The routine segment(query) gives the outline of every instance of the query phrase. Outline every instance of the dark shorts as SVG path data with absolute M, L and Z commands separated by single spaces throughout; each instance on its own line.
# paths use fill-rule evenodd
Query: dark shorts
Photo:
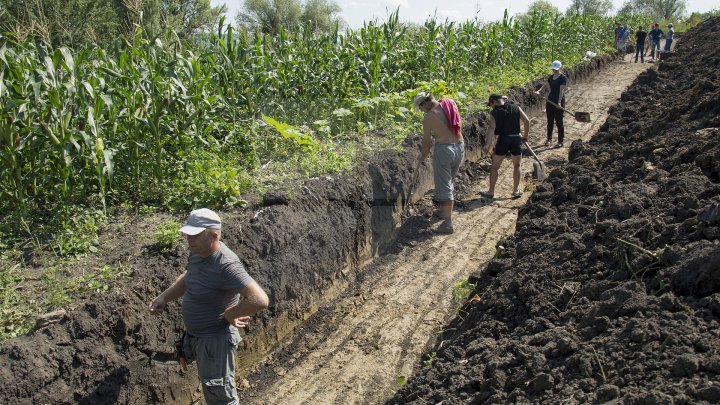
M 518 156 L 522 154 L 522 150 L 521 146 L 522 140 L 521 136 L 519 134 L 513 135 L 499 136 L 496 142 L 494 153 L 496 155 L 505 156 L 509 152 L 514 156 Z

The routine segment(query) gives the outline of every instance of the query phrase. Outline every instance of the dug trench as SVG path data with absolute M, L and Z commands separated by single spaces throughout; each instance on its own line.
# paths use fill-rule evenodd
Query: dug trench
M 539 187 L 520 211 L 515 234 L 499 242 L 498 257 L 476 269 L 472 280 L 478 285 L 458 318 L 450 324 L 431 350 L 435 353 L 432 363 L 418 369 L 414 376 L 388 403 L 582 403 L 673 404 L 720 402 L 720 140 L 720 49 L 720 19 L 714 18 L 686 33 L 674 52 L 655 68 L 642 73 L 622 95 L 598 133 L 588 141 L 574 141 L 569 151 L 569 164 L 552 172 L 549 179 Z
M 301 189 L 269 191 L 257 205 L 247 209 L 223 212 L 223 240 L 242 258 L 252 276 L 268 291 L 272 303 L 245 331 L 238 358 L 244 397 L 270 402 L 294 401 L 293 392 L 330 403 L 343 398 L 353 403 L 387 398 L 395 392 L 398 373 L 408 377 L 428 341 L 454 308 L 448 299 L 454 284 L 493 256 L 495 241 L 513 232 L 517 211 L 527 198 L 511 201 L 502 198 L 490 203 L 474 198 L 486 171 L 479 154 L 487 118 L 486 112 L 465 119 L 463 131 L 467 138 L 468 162 L 460 176 L 459 232 L 450 236 L 435 236 L 430 230 L 432 204 L 426 194 L 433 187 L 430 167 L 423 166 L 413 195 L 408 195 L 419 137 L 409 137 L 404 152 L 381 152 L 347 175 L 327 176 L 310 180 Z M 133 217 L 105 229 L 99 256 L 92 257 L 93 262 L 127 266 L 133 270 L 133 277 L 51 319 L 46 316 L 30 334 L 0 343 L 0 403 L 190 403 L 198 398 L 198 382 L 194 369 L 182 373 L 175 361 L 174 340 L 182 325 L 178 303 L 173 303 L 162 316 L 148 316 L 147 303 L 183 272 L 186 254 L 181 247 L 171 254 L 149 254 L 148 219 Z M 577 98 L 576 108 L 597 111 L 596 119 L 590 125 L 569 124 L 568 137 L 586 138 L 603 123 L 603 112 L 642 69 L 605 56 L 579 65 L 569 71 Z M 344 317 L 333 311 L 343 305 L 365 308 L 361 314 L 374 314 L 371 318 L 357 317 L 354 327 L 342 336 L 330 329 L 307 330 L 317 324 L 340 325 Z M 368 358 L 351 356 L 340 351 L 313 351 L 327 335 L 357 347 Z M 510 91 L 510 99 L 537 113 L 540 105 L 531 91 L 540 86 L 538 82 Z M 367 365 L 348 377 L 325 376 L 316 364 L 328 364 L 331 359 L 339 371 L 346 360 Z M 567 149 L 540 151 L 550 166 L 561 166 Z M 287 395 L 277 391 L 274 397 L 264 396 L 277 384 L 289 387 Z M 286 357 L 298 340 L 306 342 L 295 356 Z M 380 290 L 386 288 L 385 296 L 364 297 L 363 292 Z M 505 171 L 498 191 L 509 195 Z M 534 139 L 542 139 L 542 125 L 534 125 Z M 394 340 L 383 338 L 382 331 L 395 331 Z M 384 277 L 389 268 L 404 278 Z M 412 300 L 391 304 L 392 295 Z M 402 208 L 407 197 L 415 204 L 406 211 Z M 399 324 L 407 325 L 413 333 L 407 335 Z M 602 80 L 603 75 L 613 75 L 612 83 Z M 285 376 L 299 375 L 291 385 Z M 314 366 L 303 361 L 320 358 Z M 390 347 L 390 352 L 378 351 L 377 347 Z M 437 308 L 430 316 L 425 307 Z M 325 313 L 336 314 L 328 318 L 320 318 Z M 311 380 L 315 385 L 302 387 Z

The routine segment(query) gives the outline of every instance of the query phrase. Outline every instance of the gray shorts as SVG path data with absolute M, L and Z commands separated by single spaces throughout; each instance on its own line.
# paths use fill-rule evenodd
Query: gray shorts
M 440 201 L 449 201 L 453 200 L 453 193 L 454 185 L 453 180 L 457 173 L 464 159 L 464 143 L 457 143 L 453 144 L 436 144 L 434 149 L 433 158 L 433 166 L 435 189 L 435 200 Z
M 219 335 L 208 337 L 199 337 L 186 334 L 183 343 L 183 350 L 189 362 L 196 361 L 205 400 L 208 405 L 235 405 L 239 403 L 235 380 L 235 354 L 237 346 L 240 342 L 241 338 L 237 329 L 233 327 L 231 335 Z

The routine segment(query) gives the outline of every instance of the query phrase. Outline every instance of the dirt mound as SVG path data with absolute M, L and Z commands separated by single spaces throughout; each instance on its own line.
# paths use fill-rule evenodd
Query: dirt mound
M 644 74 L 624 93 L 599 133 L 588 143 L 573 141 L 567 167 L 553 171 L 520 212 L 516 234 L 499 244 L 496 257 L 472 279 L 478 286 L 465 306 L 465 313 L 447 328 L 444 336 L 411 380 L 394 397 L 390 403 L 579 402 L 677 403 L 720 401 L 720 167 L 720 79 L 716 70 L 720 60 L 720 19 L 711 19 L 684 35 L 675 54 Z

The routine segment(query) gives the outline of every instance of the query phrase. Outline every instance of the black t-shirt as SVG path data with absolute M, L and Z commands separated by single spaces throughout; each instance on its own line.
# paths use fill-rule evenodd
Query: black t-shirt
M 567 85 L 567 78 L 564 74 L 560 74 L 558 78 L 554 79 L 552 74 L 548 76 L 548 81 L 550 88 L 550 92 L 548 96 L 548 99 L 553 102 L 558 104 L 560 103 L 559 96 L 560 90 L 560 86 Z M 564 100 L 564 93 L 563 98 Z
M 640 30 L 635 33 L 636 38 L 636 43 L 639 44 L 644 44 L 646 40 L 647 36 L 647 32 L 643 30 Z
M 501 136 L 520 134 L 520 110 L 518 106 L 513 104 L 505 104 L 495 107 L 491 112 L 491 114 L 494 118 L 496 123 L 495 134 Z

